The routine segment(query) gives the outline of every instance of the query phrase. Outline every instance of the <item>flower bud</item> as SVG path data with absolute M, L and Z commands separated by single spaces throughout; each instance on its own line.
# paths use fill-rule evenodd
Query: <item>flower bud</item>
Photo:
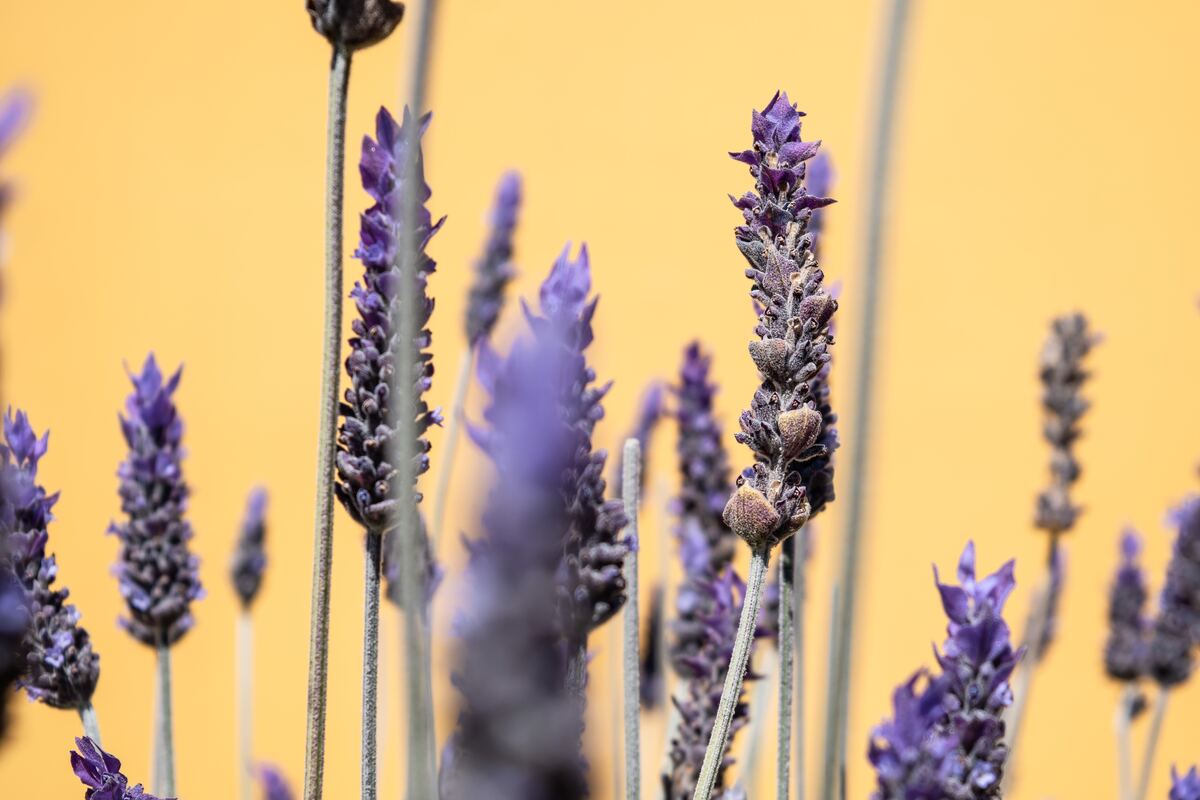
M 778 415 L 777 421 L 779 430 L 783 443 L 784 458 L 788 461 L 798 458 L 807 450 L 815 444 L 822 431 L 823 417 L 819 412 L 807 405 L 798 409 L 786 411 Z
M 766 376 L 776 379 L 785 378 L 788 347 L 784 339 L 770 338 L 750 342 L 749 351 L 752 358 L 759 370 Z
M 780 520 L 780 515 L 762 492 L 752 486 L 747 482 L 740 480 L 740 484 L 728 502 L 723 512 L 723 519 L 733 532 L 748 543 L 751 547 L 756 549 L 772 541 L 772 535 Z
M 404 5 L 387 0 L 307 0 L 307 7 L 314 29 L 323 36 L 336 48 L 340 47 L 352 51 L 365 48 L 377 43 L 388 37 L 400 22 L 404 11 Z
M 803 299 L 800 304 L 799 315 L 805 321 L 811 320 L 815 321 L 818 327 L 825 326 L 836 309 L 836 302 L 827 292 L 820 291 Z

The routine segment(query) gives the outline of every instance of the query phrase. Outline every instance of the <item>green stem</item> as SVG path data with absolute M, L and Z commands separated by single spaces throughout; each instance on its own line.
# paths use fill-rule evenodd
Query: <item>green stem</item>
M 436 556 L 442 539 L 446 508 L 459 436 L 465 413 L 466 397 L 469 389 L 474 350 L 469 347 L 461 356 L 455 385 L 450 407 L 450 412 L 441 453 L 441 462 L 435 491 L 431 550 Z
M 633 543 L 625 558 L 624 567 L 627 597 L 623 616 L 624 628 L 624 677 L 625 783 L 627 800 L 641 800 L 640 760 L 640 639 L 639 635 L 638 516 L 641 455 L 639 442 L 632 438 L 625 441 L 623 455 L 622 497 L 628 521 L 624 538 Z
M 746 795 L 750 797 L 757 797 L 757 779 L 762 753 L 764 732 L 767 727 L 767 709 L 770 702 L 770 680 L 777 671 L 778 656 L 766 648 L 762 655 L 762 660 L 756 670 L 758 678 L 753 689 L 750 705 L 750 720 L 744 759 L 739 760 L 739 781 Z
M 87 704 L 79 708 L 79 713 L 84 731 L 85 735 L 98 745 L 96 746 L 101 746 L 101 739 L 97 716 L 93 704 L 89 701 Z
M 797 536 L 793 536 L 782 543 L 778 582 L 779 587 L 778 610 L 778 647 L 780 662 L 778 690 L 776 794 L 777 800 L 788 800 L 790 787 L 791 738 L 793 714 L 793 667 L 794 659 L 793 642 L 794 634 L 792 614 L 793 610 L 794 556 Z
M 1114 726 L 1115 731 L 1117 755 L 1119 800 L 1133 800 L 1132 771 L 1132 751 L 1130 737 L 1130 728 L 1133 708 L 1138 696 L 1138 691 L 1134 682 L 1126 682 L 1118 704 Z
M 325 732 L 326 724 L 331 570 L 332 566 L 333 496 L 341 341 L 343 289 L 342 267 L 344 174 L 346 102 L 351 60 L 350 51 L 334 48 L 329 76 L 326 189 L 325 274 L 325 300 L 316 500 L 308 676 L 304 800 L 320 800 L 323 792 Z
M 1164 720 L 1170 690 L 1164 686 L 1159 689 L 1153 709 L 1141 765 L 1135 800 L 1145 800 L 1153 770 L 1154 760 Z
M 363 800 L 375 800 L 377 793 L 378 673 L 381 562 L 382 534 L 377 531 L 368 531 L 366 537 L 364 576 L 364 624 L 362 662 L 361 770 L 360 775 L 361 796 Z
M 718 772 L 723 761 L 733 716 L 741 696 L 744 678 L 753 642 L 769 556 L 768 548 L 763 547 L 753 550 L 746 586 L 746 591 L 736 637 L 716 717 L 699 776 L 693 800 L 709 800 L 714 788 Z
M 796 800 L 804 800 L 806 793 L 806 746 L 805 735 L 806 731 L 805 638 L 805 626 L 804 613 L 807 587 L 806 574 L 808 533 L 806 529 L 802 529 L 795 536 L 800 539 L 796 546 L 800 551 L 794 572 L 795 578 L 793 595 L 794 605 L 793 620 L 794 640 L 794 656 L 795 712 L 794 757 L 796 780 Z
M 159 706 L 158 728 L 156 732 L 156 754 L 159 760 L 155 770 L 157 782 L 155 793 L 165 798 L 175 796 L 175 766 L 174 761 L 171 656 L 169 646 L 161 642 L 157 647 L 157 659 L 159 698 Z
M 253 757 L 252 736 L 253 696 L 253 623 L 249 611 L 242 609 L 236 621 L 237 635 L 236 670 L 238 730 L 238 756 L 237 769 L 239 789 L 242 800 L 251 800 L 252 790 Z
M 833 664 L 826 708 L 822 800 L 835 800 L 839 757 L 846 736 L 856 594 L 867 481 L 867 448 L 871 440 L 870 424 L 877 344 L 875 332 L 878 317 L 884 221 L 892 153 L 892 143 L 901 64 L 909 17 L 909 0 L 890 0 L 890 12 L 884 35 L 883 61 L 877 78 L 875 127 L 872 143 L 866 211 L 863 221 L 864 244 L 860 279 L 863 290 L 856 354 L 856 389 L 849 424 L 849 459 L 843 474 L 847 476 L 846 528 L 839 580 L 842 596 L 839 611 L 833 622 L 834 639 Z

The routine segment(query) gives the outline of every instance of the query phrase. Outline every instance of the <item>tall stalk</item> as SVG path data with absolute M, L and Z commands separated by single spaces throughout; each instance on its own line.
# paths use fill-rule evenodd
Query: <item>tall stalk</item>
M 174 797 L 176 792 L 173 733 L 173 718 L 170 647 L 165 643 L 161 643 L 156 647 L 159 697 L 158 702 L 158 725 L 155 734 L 157 746 L 155 751 L 158 761 L 155 766 L 156 785 L 155 792 L 163 797 Z
M 638 513 L 640 484 L 641 450 L 638 439 L 626 439 L 623 454 L 622 497 L 628 521 L 624 538 L 635 543 L 626 553 L 624 568 L 627 599 L 623 613 L 624 633 L 624 748 L 626 800 L 641 800 L 640 764 L 641 760 L 640 737 L 640 667 L 638 546 Z
M 343 273 L 342 266 L 344 173 L 346 104 L 351 58 L 350 49 L 334 46 L 329 76 L 326 179 L 325 294 L 321 398 L 318 447 L 317 494 L 315 507 L 314 544 L 308 677 L 304 800 L 320 800 L 323 793 L 325 734 L 327 706 L 328 658 L 335 461 L 342 318 Z
M 779 668 L 778 697 L 776 790 L 777 800 L 788 800 L 790 787 L 791 741 L 793 714 L 793 665 L 794 661 L 793 640 L 794 633 L 792 617 L 796 535 L 781 544 L 781 556 L 779 570 L 778 631 Z
M 360 784 L 362 800 L 375 800 L 377 793 L 378 669 L 381 567 L 382 561 L 382 535 L 376 531 L 367 531 L 364 566 L 364 623 L 362 665 L 362 703 Z
M 461 355 L 450 407 L 450 413 L 441 451 L 441 462 L 435 491 L 431 550 L 434 554 L 438 553 L 444 526 L 446 506 L 460 432 L 465 413 L 465 404 L 470 382 L 474 352 L 473 348 L 469 347 Z
M 1146 800 L 1156 752 L 1161 733 L 1170 692 L 1169 688 L 1165 686 L 1160 686 L 1151 715 L 1150 725 L 1145 744 L 1136 792 L 1133 800 Z
M 251 800 L 252 790 L 253 757 L 252 740 L 253 696 L 253 624 L 250 611 L 244 609 L 239 612 L 236 624 L 236 679 L 238 727 L 238 751 L 237 767 L 239 794 L 242 800 Z
M 909 17 L 909 0 L 890 0 L 888 19 L 884 33 L 883 52 L 874 101 L 877 110 L 872 143 L 866 211 L 863 220 L 863 257 L 859 279 L 863 288 L 858 332 L 854 338 L 857 347 L 855 389 L 850 425 L 850 453 L 847 474 L 846 526 L 843 537 L 844 546 L 839 577 L 841 601 L 832 625 L 834 642 L 825 724 L 824 758 L 821 800 L 835 800 L 839 755 L 845 741 L 848 713 L 854 619 L 867 479 L 867 448 L 871 438 L 871 411 L 874 386 L 884 222 L 889 184 L 896 105 Z
M 95 709 L 91 702 L 89 702 L 79 709 L 79 713 L 84 731 L 85 735 L 96 743 L 98 747 L 102 745 L 97 716 Z
M 1132 753 L 1130 738 L 1130 728 L 1134 706 L 1137 701 L 1138 691 L 1134 682 L 1127 682 L 1123 690 L 1118 705 L 1114 724 L 1117 754 L 1118 782 L 1118 800 L 1133 800 Z
M 753 642 L 769 556 L 769 549 L 766 545 L 753 549 L 738 629 L 716 717 L 695 791 L 694 800 L 710 800 L 728 739 L 730 725 L 739 700 Z
M 804 616 L 807 587 L 806 577 L 808 534 L 807 530 L 803 529 L 797 533 L 797 537 L 803 537 L 797 546 L 800 550 L 799 562 L 796 569 L 793 594 L 794 606 L 793 618 L 794 646 L 795 722 L 794 744 L 795 784 L 795 792 L 796 800 L 804 800 L 806 793 L 806 735 L 805 628 Z

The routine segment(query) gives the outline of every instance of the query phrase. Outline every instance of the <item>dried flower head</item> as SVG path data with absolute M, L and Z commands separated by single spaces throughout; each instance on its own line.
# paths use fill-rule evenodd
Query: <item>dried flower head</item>
M 1200 774 L 1194 765 L 1181 777 L 1173 766 L 1171 774 L 1172 785 L 1169 795 L 1169 800 L 1200 800 Z
M 1146 641 L 1147 625 L 1144 615 L 1144 608 L 1148 595 L 1145 577 L 1138 560 L 1141 549 L 1141 539 L 1135 531 L 1129 530 L 1123 534 L 1120 544 L 1121 562 L 1111 585 L 1108 610 L 1109 633 L 1104 653 L 1105 668 L 1108 676 L 1121 681 L 1133 681 L 1142 676 L 1146 666 Z
M 67 604 L 68 589 L 53 587 L 58 571 L 55 556 L 46 554 L 48 529 L 57 495 L 49 495 L 37 479 L 38 464 L 48 449 L 48 432 L 38 438 L 23 411 L 10 412 L 4 418 L 5 445 L 0 446 L 0 470 L 5 488 L 4 501 L 0 506 L 0 538 L 5 538 L 10 565 L 24 590 L 30 618 L 23 644 L 24 666 L 20 683 L 30 698 L 56 708 L 81 709 L 89 704 L 99 678 L 99 657 L 94 651 L 87 631 L 79 625 L 80 614 L 73 605 Z
M 1148 653 L 1149 672 L 1160 685 L 1169 687 L 1183 683 L 1188 679 L 1194 666 L 1194 648 L 1200 640 L 1200 497 L 1192 497 L 1180 505 L 1171 515 L 1171 520 L 1177 527 L 1178 531 L 1160 599 L 1160 610 L 1154 622 Z
M 264 488 L 253 489 L 248 497 L 239 535 L 231 566 L 232 583 L 245 611 L 250 608 L 260 589 L 267 560 L 265 549 L 266 524 L 265 515 L 268 497 Z
M 480 257 L 475 263 L 474 280 L 469 292 L 465 320 L 467 340 L 472 347 L 490 335 L 498 320 L 503 307 L 505 290 L 515 275 L 513 263 L 513 243 L 521 202 L 521 180 L 519 174 L 510 171 L 502 177 L 497 187 L 489 223 L 489 234 Z
M 141 783 L 130 787 L 126 776 L 121 773 L 121 762 L 115 757 L 105 752 L 90 738 L 82 737 L 75 740 L 79 752 L 71 752 L 71 763 L 73 771 L 86 788 L 84 796 L 85 800 L 159 800 L 143 790 Z
M 182 474 L 184 427 L 173 398 L 181 378 L 182 367 L 165 381 L 152 353 L 139 374 L 130 375 L 134 390 L 126 402 L 126 414 L 120 418 L 122 433 L 130 452 L 118 468 L 119 492 L 126 521 L 109 527 L 121 540 L 120 556 L 115 571 L 131 616 L 120 622 L 135 639 L 150 646 L 175 644 L 194 624 L 190 603 L 204 596 L 199 577 L 199 559 L 188 549 L 193 533 L 186 516 L 189 491 Z
M 333 47 L 350 51 L 366 48 L 387 38 L 398 25 L 403 17 L 404 5 L 390 0 L 307 0 L 307 7 L 314 29 L 331 43 Z
M 732 155 L 749 166 L 756 183 L 755 190 L 734 201 L 746 221 L 736 229 L 736 243 L 750 265 L 745 274 L 754 282 L 750 293 L 759 312 L 757 336 L 749 348 L 762 380 L 749 409 L 741 415 L 737 440 L 752 449 L 756 463 L 745 472 L 725 511 L 725 522 L 754 548 L 770 548 L 792 535 L 831 498 L 830 447 L 836 445 L 826 387 L 831 337 L 829 322 L 838 305 L 825 288 L 808 227 L 814 210 L 833 201 L 809 194 L 805 187 L 806 163 L 816 155 L 820 143 L 800 141 L 801 113 L 779 92 L 765 109 L 752 115 L 753 149 Z

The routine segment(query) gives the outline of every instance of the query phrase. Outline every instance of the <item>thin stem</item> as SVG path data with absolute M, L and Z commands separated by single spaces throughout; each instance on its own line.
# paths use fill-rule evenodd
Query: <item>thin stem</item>
M 571 697 L 583 698 L 586 693 L 588 659 L 587 654 L 587 641 L 585 640 L 568 643 L 567 648 L 570 654 L 567 666 L 567 672 L 565 680 L 566 691 Z
M 909 11 L 909 0 L 890 0 L 890 13 L 884 35 L 883 53 L 874 101 L 876 109 L 865 214 L 863 218 L 863 259 L 859 274 L 863 289 L 861 314 L 856 338 L 856 389 L 850 417 L 849 457 L 847 467 L 847 505 L 843 555 L 839 579 L 842 595 L 839 611 L 833 622 L 835 638 L 825 723 L 825 754 L 821 798 L 835 800 L 839 751 L 846 736 L 856 595 L 867 481 L 867 448 L 871 440 L 871 410 L 876 367 L 876 329 L 879 307 L 882 253 L 896 104 Z
M 361 770 L 360 775 L 361 796 L 363 800 L 375 800 L 377 793 L 378 673 L 380 598 L 382 535 L 379 531 L 368 531 L 366 537 L 364 573 L 364 622 L 362 664 Z
M 776 791 L 777 800 L 788 800 L 790 787 L 791 738 L 793 715 L 793 669 L 794 657 L 793 644 L 794 634 L 792 614 L 793 610 L 794 556 L 797 536 L 793 536 L 782 543 L 778 582 L 779 587 L 778 610 L 778 646 L 780 662 L 778 690 Z
M 1138 690 L 1132 682 L 1126 682 L 1117 707 L 1114 724 L 1117 754 L 1119 800 L 1133 800 L 1132 771 L 1132 751 L 1130 737 L 1130 729 L 1133 708 L 1138 696 Z
M 1145 800 L 1147 793 L 1153 769 L 1154 759 L 1164 720 L 1170 690 L 1164 686 L 1159 689 L 1153 709 L 1141 765 L 1135 800 Z
M 97 715 L 93 704 L 89 701 L 87 704 L 79 708 L 79 713 L 84 731 L 85 735 L 97 744 L 98 747 L 102 745 Z
M 237 649 L 236 654 L 237 713 L 238 719 L 238 752 L 237 771 L 241 800 L 251 800 L 252 790 L 253 757 L 252 736 L 253 702 L 253 624 L 251 614 L 244 608 L 238 615 L 236 626 Z
M 625 441 L 623 455 L 622 497 L 628 522 L 623 538 L 633 544 L 626 553 L 624 568 L 627 597 L 624 610 L 624 677 L 625 783 L 627 800 L 641 800 L 640 753 L 640 642 L 639 629 L 638 520 L 641 455 L 639 442 L 632 438 Z
M 756 780 L 762 755 L 764 733 L 767 727 L 767 710 L 770 699 L 771 677 L 777 672 L 778 656 L 769 650 L 763 650 L 763 662 L 756 671 L 758 677 L 753 690 L 750 707 L 750 721 L 744 758 L 739 761 L 739 781 L 748 797 L 757 797 L 757 784 Z
M 169 646 L 161 642 L 157 647 L 157 659 L 160 714 L 158 720 L 156 756 L 159 760 L 155 768 L 157 794 L 163 797 L 174 797 L 176 793 L 175 784 L 171 666 L 171 656 Z
M 442 448 L 441 463 L 434 498 L 433 526 L 432 530 L 433 540 L 431 548 L 434 554 L 438 553 L 443 531 L 449 488 L 453 472 L 457 444 L 463 419 L 465 414 L 465 403 L 470 384 L 470 379 L 474 355 L 474 349 L 469 347 L 461 354 L 458 372 L 450 407 L 450 413 Z
M 794 568 L 795 581 L 793 594 L 794 608 L 793 616 L 794 646 L 795 719 L 794 752 L 796 795 L 797 800 L 804 800 L 806 792 L 806 746 L 805 735 L 806 731 L 805 706 L 805 627 L 804 614 L 806 595 L 806 575 L 808 531 L 803 529 L 795 535 L 800 539 L 796 546 L 800 552 Z
M 304 799 L 321 800 L 323 789 L 325 733 L 327 700 L 330 593 L 332 563 L 333 497 L 341 342 L 343 287 L 342 271 L 344 174 L 346 102 L 351 60 L 349 51 L 335 47 L 329 76 L 326 187 L 325 297 L 321 399 L 317 468 L 309 660 L 308 671 Z
M 432 691 L 431 636 L 426 615 L 425 557 L 419 542 L 422 532 L 415 499 L 416 417 L 413 376 L 416 370 L 417 296 L 414 290 L 421 244 L 416 235 L 423 180 L 415 180 L 420 156 L 421 119 L 426 108 L 426 95 L 437 3 L 433 0 L 425 0 L 415 33 L 408 99 L 413 121 L 407 128 L 406 159 L 401 209 L 399 333 L 392 393 L 396 403 L 398 425 L 394 452 L 389 454 L 391 463 L 397 465 L 398 507 L 399 527 L 397 533 L 400 554 L 402 603 L 405 619 L 405 667 L 408 714 L 407 749 L 408 763 L 406 792 L 409 800 L 436 800 L 438 793 L 436 778 L 435 728 Z
M 715 785 L 718 771 L 723 760 L 733 715 L 740 699 L 745 674 L 753 642 L 770 551 L 763 547 L 753 550 L 746 586 L 746 591 L 736 637 L 713 729 L 708 744 L 693 800 L 709 800 Z

